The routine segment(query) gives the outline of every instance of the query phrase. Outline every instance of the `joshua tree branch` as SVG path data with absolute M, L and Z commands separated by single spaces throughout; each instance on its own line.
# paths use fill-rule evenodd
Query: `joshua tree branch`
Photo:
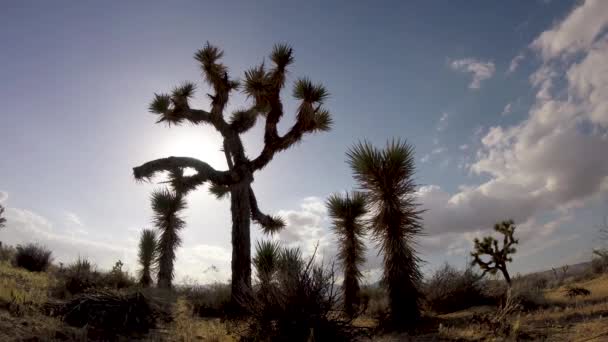
M 237 183 L 240 177 L 235 171 L 218 171 L 206 163 L 194 158 L 184 157 L 169 157 L 155 160 L 148 162 L 132 169 L 135 179 L 141 180 L 153 177 L 157 172 L 166 171 L 171 171 L 180 168 L 190 167 L 198 171 L 195 176 L 184 177 L 184 182 L 190 182 L 190 186 L 196 182 L 203 183 L 207 181 L 211 181 L 218 184 L 227 185 Z
M 285 224 L 280 217 L 275 217 L 262 213 L 258 207 L 257 200 L 253 191 L 251 187 L 249 187 L 249 196 L 251 212 L 251 216 L 253 220 L 257 223 L 261 225 L 266 233 L 272 233 L 284 228 Z

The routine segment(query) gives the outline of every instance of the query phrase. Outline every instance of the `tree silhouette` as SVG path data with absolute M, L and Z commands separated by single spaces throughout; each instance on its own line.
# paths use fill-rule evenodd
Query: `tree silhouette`
M 354 192 L 350 194 L 347 193 L 343 196 L 336 194 L 331 195 L 327 201 L 329 216 L 332 220 L 332 227 L 338 240 L 338 258 L 342 265 L 344 273 L 343 289 L 344 293 L 344 309 L 347 315 L 353 317 L 359 304 L 359 282 L 362 275 L 360 269 L 361 266 L 364 262 L 365 246 L 363 240 L 365 226 L 362 221 L 362 217 L 367 213 L 365 198 L 363 194 L 359 192 Z
M 1 229 L 5 227 L 6 219 L 3 217 L 5 209 L 1 204 L 0 206 L 0 229 Z
M 514 238 L 514 232 L 516 228 L 513 220 L 509 220 L 498 223 L 494 225 L 494 230 L 503 235 L 502 249 L 499 245 L 499 241 L 495 238 L 491 236 L 487 236 L 480 240 L 477 238 L 474 239 L 474 251 L 470 253 L 473 258 L 472 265 L 478 265 L 483 272 L 482 275 L 487 273 L 494 274 L 498 271 L 501 271 L 508 285 L 511 286 L 511 279 L 507 270 L 507 263 L 512 261 L 510 255 L 515 253 L 516 249 L 512 246 L 518 243 L 518 240 Z M 480 258 L 485 254 L 491 258 L 487 262 Z
M 156 190 L 152 193 L 151 200 L 154 213 L 154 224 L 158 229 L 160 234 L 157 241 L 158 287 L 163 288 L 171 288 L 174 274 L 173 269 L 176 253 L 176 248 L 182 243 L 178 233 L 185 225 L 185 221 L 177 214 L 182 210 L 186 208 L 186 203 L 183 196 L 190 190 L 182 186 L 184 179 L 183 169 L 175 168 L 169 172 L 169 179 L 172 189 L 166 188 Z
M 195 54 L 195 59 L 200 63 L 205 81 L 211 86 L 213 93 L 208 95 L 211 102 L 211 111 L 190 108 L 189 99 L 194 95 L 195 87 L 193 83 L 186 83 L 174 89 L 171 94 L 156 94 L 149 110 L 159 116 L 158 122 L 178 125 L 186 121 L 196 125 L 210 125 L 221 134 L 223 141 L 222 146 L 229 170 L 219 171 L 202 161 L 187 157 L 171 157 L 154 160 L 133 169 L 135 179 L 148 179 L 158 172 L 181 168 L 193 168 L 197 174 L 183 178 L 183 188 L 193 189 L 204 183 L 211 183 L 211 191 L 219 198 L 230 193 L 232 222 L 232 298 L 234 302 L 245 299 L 250 295 L 251 279 L 251 261 L 250 220 L 257 222 L 267 234 L 285 227 L 282 219 L 264 214 L 259 209 L 252 187 L 254 173 L 265 167 L 278 152 L 285 150 L 297 143 L 307 133 L 329 130 L 332 123 L 329 112 L 321 107 L 329 95 L 324 87 L 305 78 L 296 80 L 292 95 L 300 102 L 297 110 L 295 124 L 283 135 L 279 134 L 277 127 L 284 114 L 280 93 L 285 86 L 287 67 L 294 61 L 292 48 L 286 45 L 275 45 L 270 56 L 272 67 L 267 68 L 265 63 L 246 71 L 242 82 L 229 78 L 227 67 L 220 62 L 224 52 L 208 43 Z M 260 154 L 252 160 L 247 156 L 240 135 L 251 129 L 259 117 L 265 118 L 264 145 Z M 224 114 L 230 94 L 240 88 L 254 103 L 249 109 L 234 111 L 227 121 Z
M 371 216 L 370 223 L 372 233 L 379 245 L 380 252 L 383 256 L 384 267 L 382 281 L 388 289 L 390 312 L 390 319 L 387 323 L 391 324 L 393 328 L 412 328 L 420 316 L 420 285 L 422 277 L 419 267 L 420 260 L 414 249 L 414 238 L 421 233 L 421 213 L 415 200 L 416 186 L 412 178 L 414 173 L 414 157 L 413 148 L 408 144 L 399 140 L 393 140 L 382 150 L 376 148 L 367 142 L 357 144 L 347 152 L 348 161 L 354 174 L 355 179 L 363 191 L 369 206 Z
M 156 258 L 157 250 L 157 243 L 156 232 L 152 230 L 148 229 L 144 229 L 141 234 L 140 238 L 138 255 L 139 261 L 141 267 L 140 274 L 140 284 L 145 287 L 148 287 L 152 283 L 151 270 Z

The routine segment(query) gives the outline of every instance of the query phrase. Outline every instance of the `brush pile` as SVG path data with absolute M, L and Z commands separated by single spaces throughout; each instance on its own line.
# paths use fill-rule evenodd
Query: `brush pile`
M 82 294 L 65 303 L 58 314 L 62 316 L 64 321 L 68 324 L 75 327 L 86 327 L 90 330 L 103 332 L 107 336 L 141 334 L 146 333 L 151 329 L 156 327 L 157 319 L 162 317 L 163 313 L 160 308 L 140 292 L 130 293 L 121 293 L 106 291 L 98 291 Z

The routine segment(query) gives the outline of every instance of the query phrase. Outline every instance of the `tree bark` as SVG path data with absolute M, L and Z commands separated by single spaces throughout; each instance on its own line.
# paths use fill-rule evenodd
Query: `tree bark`
M 509 287 L 511 286 L 511 279 L 506 268 L 501 268 L 501 273 L 502 271 L 503 276 Z
M 232 238 L 232 259 L 231 264 L 232 278 L 231 291 L 232 289 L 231 299 L 236 308 L 243 308 L 249 299 L 251 288 L 251 261 L 250 228 L 251 216 L 249 197 L 249 191 L 250 181 L 244 181 L 231 187 Z

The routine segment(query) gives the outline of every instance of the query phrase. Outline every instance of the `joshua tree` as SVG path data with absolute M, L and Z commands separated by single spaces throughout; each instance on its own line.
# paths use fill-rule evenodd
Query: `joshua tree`
M 327 201 L 328 210 L 333 222 L 333 229 L 338 239 L 338 257 L 342 265 L 344 273 L 343 289 L 344 293 L 344 308 L 347 315 L 352 317 L 355 313 L 356 309 L 359 304 L 359 281 L 362 275 L 360 269 L 364 261 L 365 246 L 362 240 L 365 228 L 361 218 L 367 213 L 364 195 L 359 192 L 354 192 L 343 196 L 336 194 L 331 195 Z
M 422 277 L 419 267 L 420 260 L 417 256 L 413 246 L 415 237 L 421 233 L 421 213 L 415 200 L 416 186 L 412 178 L 415 170 L 413 148 L 405 142 L 393 140 L 382 150 L 376 148 L 367 142 L 357 144 L 347 152 L 348 161 L 353 171 L 355 179 L 363 191 L 367 201 L 371 215 L 370 226 L 374 238 L 378 241 L 380 252 L 383 256 L 384 266 L 382 280 L 388 291 L 391 318 L 389 322 L 395 327 L 411 328 L 420 317 L 420 285 Z
M 499 271 L 501 271 L 507 284 L 511 286 L 511 279 L 507 270 L 507 263 L 512 261 L 511 255 L 517 251 L 514 245 L 518 243 L 518 240 L 514 238 L 514 232 L 516 228 L 513 220 L 509 220 L 498 223 L 494 225 L 494 230 L 503 235 L 503 241 L 502 248 L 499 247 L 499 243 L 497 239 L 491 236 L 487 236 L 480 240 L 477 238 L 474 239 L 474 251 L 470 253 L 473 258 L 471 265 L 478 265 L 483 272 L 482 275 L 485 275 L 486 273 L 495 274 Z M 484 255 L 487 255 L 491 258 L 486 262 L 480 258 Z
M 5 209 L 4 208 L 1 204 L 0 207 L 0 229 L 4 228 L 5 227 L 6 219 L 3 217 Z
M 159 288 L 171 288 L 173 276 L 173 266 L 176 254 L 175 250 L 181 244 L 181 240 L 177 232 L 184 227 L 185 222 L 177 213 L 186 208 L 186 203 L 183 197 L 188 190 L 181 187 L 184 178 L 182 169 L 175 169 L 170 172 L 169 184 L 172 183 L 172 190 L 166 188 L 154 191 L 152 195 L 152 207 L 155 214 L 154 222 L 160 233 L 157 244 L 158 284 Z
M 223 141 L 222 147 L 226 158 L 228 170 L 218 171 L 205 162 L 189 157 L 171 157 L 154 160 L 133 169 L 135 179 L 148 179 L 158 172 L 181 168 L 195 169 L 196 174 L 183 178 L 182 183 L 183 188 L 192 189 L 206 182 L 211 184 L 211 190 L 218 198 L 229 193 L 231 201 L 232 227 L 232 301 L 248 297 L 251 284 L 251 269 L 250 224 L 251 219 L 261 225 L 264 232 L 271 233 L 285 227 L 282 219 L 264 214 L 259 210 L 255 195 L 251 186 L 255 172 L 265 167 L 279 151 L 283 151 L 300 141 L 305 134 L 329 130 L 332 122 L 328 111 L 322 108 L 323 103 L 329 95 L 324 87 L 305 78 L 297 80 L 292 94 L 300 103 L 297 110 L 295 123 L 284 135 L 279 133 L 277 127 L 284 113 L 280 94 L 285 85 L 286 69 L 294 61 L 292 48 L 286 45 L 276 45 L 270 56 L 272 66 L 268 69 L 265 63 L 246 71 L 242 83 L 229 77 L 227 67 L 219 61 L 224 52 L 208 43 L 195 54 L 195 59 L 200 63 L 205 80 L 213 90 L 209 96 L 212 108 L 208 111 L 190 108 L 189 100 L 194 94 L 195 86 L 191 83 L 186 83 L 174 89 L 171 94 L 156 94 L 149 111 L 159 116 L 158 122 L 179 125 L 185 121 L 198 125 L 210 125 L 221 134 Z M 240 136 L 255 125 L 259 116 L 265 121 L 263 149 L 257 157 L 251 159 L 247 156 Z M 224 113 L 230 94 L 240 88 L 253 102 L 248 109 L 236 111 L 227 120 Z
M 138 255 L 141 268 L 140 273 L 140 284 L 145 287 L 147 287 L 152 283 L 151 272 L 152 267 L 154 262 L 156 258 L 157 248 L 157 243 L 156 232 L 152 230 L 148 229 L 144 229 L 141 234 L 139 245 L 139 251 Z

